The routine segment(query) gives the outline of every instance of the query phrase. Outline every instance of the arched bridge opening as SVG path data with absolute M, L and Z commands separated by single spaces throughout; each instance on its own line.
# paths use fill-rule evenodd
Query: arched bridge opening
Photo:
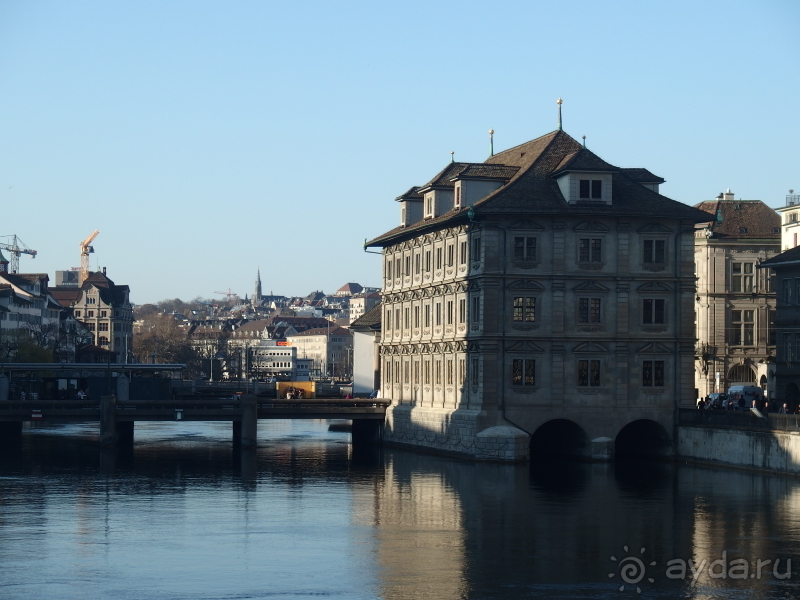
M 662 425 L 653 420 L 645 419 L 640 419 L 627 424 L 618 434 L 615 441 L 615 453 L 617 458 L 663 458 L 671 456 L 674 452 L 673 439 Z
M 531 436 L 530 447 L 531 460 L 544 455 L 552 455 L 581 458 L 589 455 L 589 438 L 583 429 L 575 422 L 565 419 L 556 419 L 547 422 L 540 426 Z

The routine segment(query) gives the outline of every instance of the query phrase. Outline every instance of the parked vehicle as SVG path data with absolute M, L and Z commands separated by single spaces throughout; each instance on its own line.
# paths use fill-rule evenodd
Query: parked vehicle
M 763 400 L 763 391 L 760 387 L 754 386 L 746 386 L 741 385 L 737 386 L 731 386 L 727 391 L 729 399 L 733 400 L 735 406 L 741 408 L 748 409 L 751 407 L 754 399 L 760 407 Z M 745 402 L 741 402 L 742 398 Z

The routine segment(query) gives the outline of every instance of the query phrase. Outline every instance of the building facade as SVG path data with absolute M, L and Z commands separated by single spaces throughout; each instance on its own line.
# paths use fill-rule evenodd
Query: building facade
M 757 269 L 758 265 L 781 253 L 781 219 L 775 211 L 759 200 L 736 200 L 730 189 L 714 200 L 700 203 L 696 207 L 714 216 L 713 220 L 699 225 L 695 233 L 695 261 L 697 277 L 695 316 L 698 341 L 695 362 L 695 379 L 699 397 L 705 397 L 712 392 L 724 392 L 732 385 L 760 385 L 770 397 L 774 391 L 770 377 L 776 350 L 775 318 L 776 296 L 768 269 Z
M 645 434 L 662 444 L 672 437 L 675 404 L 693 405 L 694 223 L 708 220 L 707 214 L 658 194 L 662 180 L 645 169 L 621 169 L 604 161 L 560 130 L 489 157 L 484 163 L 451 163 L 424 186 L 414 187 L 401 197 L 401 225 L 365 244 L 383 248 L 383 289 L 381 395 L 392 400 L 383 439 L 486 459 L 525 460 L 532 444 L 551 439 L 554 447 L 568 443 L 573 453 L 607 460 L 621 436 Z
M 310 329 L 294 335 L 286 335 L 287 342 L 296 349 L 298 359 L 311 359 L 311 378 L 322 378 L 349 379 L 352 375 L 352 335 L 348 330 L 341 327 L 332 326 L 327 328 Z
M 774 377 L 774 392 L 772 399 L 779 404 L 787 403 L 790 412 L 797 412 L 800 407 L 800 246 L 789 249 L 759 265 L 761 271 L 774 273 L 774 279 L 777 295 L 775 325 L 777 340 Z
M 781 250 L 785 251 L 798 246 L 800 230 L 800 194 L 795 194 L 794 190 L 789 190 L 789 194 L 787 194 L 785 206 L 777 209 L 781 217 Z

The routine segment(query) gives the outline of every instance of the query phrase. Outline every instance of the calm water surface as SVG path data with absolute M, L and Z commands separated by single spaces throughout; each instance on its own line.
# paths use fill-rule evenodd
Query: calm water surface
M 353 452 L 348 434 L 329 432 L 327 422 L 260 421 L 258 454 L 243 458 L 230 449 L 230 424 L 180 423 L 137 423 L 134 452 L 120 455 L 100 453 L 96 425 L 45 426 L 24 431 L 22 445 L 0 448 L 0 599 L 157 599 L 344 598 L 364 599 L 679 598 L 800 598 L 800 480 L 682 465 L 652 463 L 601 465 L 549 461 L 531 468 L 470 463 L 396 450 Z M 757 573 L 757 560 L 769 562 Z M 793 559 L 787 580 L 786 559 Z

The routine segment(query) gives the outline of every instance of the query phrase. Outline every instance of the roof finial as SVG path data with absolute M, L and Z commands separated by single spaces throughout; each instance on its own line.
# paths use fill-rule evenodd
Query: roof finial
M 562 106 L 563 102 L 561 98 L 559 97 L 557 101 L 558 109 L 558 130 L 562 130 Z
M 454 163 L 454 151 L 452 151 L 450 152 L 451 156 L 451 163 Z
M 583 147 L 585 150 L 586 146 L 586 135 L 584 135 L 582 136 L 583 142 Z
M 490 156 L 494 156 L 493 147 L 493 138 L 494 130 L 490 128 L 489 132 L 490 140 Z

